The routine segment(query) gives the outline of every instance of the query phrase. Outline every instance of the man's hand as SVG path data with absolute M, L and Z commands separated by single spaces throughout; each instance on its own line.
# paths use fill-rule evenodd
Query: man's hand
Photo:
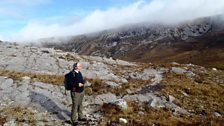
M 84 85 L 85 84 L 79 83 L 79 87 L 83 87 Z

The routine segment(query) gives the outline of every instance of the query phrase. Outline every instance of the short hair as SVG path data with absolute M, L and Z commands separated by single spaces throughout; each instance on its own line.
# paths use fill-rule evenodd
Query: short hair
M 78 63 L 74 63 L 73 65 L 73 69 L 76 69 Z

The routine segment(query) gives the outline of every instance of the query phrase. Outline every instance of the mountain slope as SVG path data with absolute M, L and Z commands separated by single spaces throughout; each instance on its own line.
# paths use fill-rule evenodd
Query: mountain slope
M 209 67 L 216 67 L 224 69 L 223 63 L 224 55 L 224 39 L 223 35 L 224 31 L 224 26 L 222 22 L 223 21 L 221 17 L 217 16 L 218 17 L 210 17 L 198 19 L 190 22 L 186 22 L 181 24 L 175 25 L 162 25 L 156 24 L 152 25 L 145 24 L 141 24 L 126 26 L 116 29 L 104 31 L 88 35 L 82 35 L 68 38 L 65 40 L 58 40 L 62 42 L 55 43 L 50 39 L 43 39 L 42 43 L 44 47 L 51 47 L 68 51 L 73 51 L 77 53 L 85 55 L 100 56 L 110 57 L 122 59 L 130 61 L 151 62 L 157 63 L 160 62 L 172 62 L 174 61 L 182 63 L 193 63 L 204 66 Z
M 173 61 L 181 63 L 192 63 L 208 67 L 217 67 L 223 69 L 224 67 L 224 38 L 224 34 L 223 33 L 219 33 L 211 34 L 213 33 L 209 33 L 196 39 L 190 42 L 173 42 L 172 44 L 164 42 L 155 46 L 151 48 L 147 46 L 143 46 L 139 48 L 133 50 L 124 56 L 118 56 L 118 58 L 120 58 L 131 61 L 136 60 L 144 62 L 173 62 Z

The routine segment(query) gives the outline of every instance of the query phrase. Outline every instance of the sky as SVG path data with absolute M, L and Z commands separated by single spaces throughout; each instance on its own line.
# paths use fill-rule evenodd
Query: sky
M 0 40 L 7 41 L 30 41 L 42 38 L 57 37 L 76 35 L 95 32 L 118 27 L 128 24 L 134 24 L 143 22 L 154 23 L 160 23 L 171 24 L 194 19 L 196 18 L 224 14 L 224 0 L 0 0 Z

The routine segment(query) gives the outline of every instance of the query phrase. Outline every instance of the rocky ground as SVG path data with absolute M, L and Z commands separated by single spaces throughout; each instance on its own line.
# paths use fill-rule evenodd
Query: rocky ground
M 70 117 L 71 101 L 69 92 L 65 93 L 63 86 L 63 75 L 71 69 L 73 63 L 78 61 L 82 64 L 83 68 L 82 72 L 86 79 L 85 90 L 86 95 L 84 101 L 85 108 L 84 113 L 89 121 L 80 123 L 79 125 L 222 125 L 224 121 L 224 97 L 222 97 L 224 93 L 224 72 L 216 68 L 211 69 L 191 64 L 179 64 L 174 62 L 167 64 L 136 63 L 99 57 L 81 56 L 74 53 L 64 52 L 48 48 L 40 48 L 0 42 L 0 121 L 0 125 L 6 126 L 21 125 L 71 125 L 69 121 Z

